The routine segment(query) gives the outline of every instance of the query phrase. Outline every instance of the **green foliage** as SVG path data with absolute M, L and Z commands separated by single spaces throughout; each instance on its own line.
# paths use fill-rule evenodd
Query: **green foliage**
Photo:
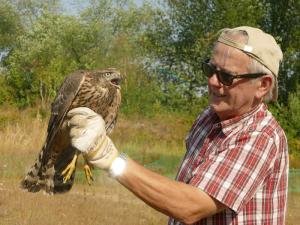
M 269 106 L 272 113 L 276 118 L 280 124 L 283 128 L 287 136 L 289 148 L 291 168 L 299 168 L 300 164 L 299 165 L 300 153 L 300 85 L 297 85 L 297 93 L 290 93 L 288 99 L 288 105 L 280 104 L 270 104 Z
M 279 97 L 280 102 L 287 104 L 288 102 L 289 94 L 292 92 L 296 92 L 297 88 L 300 83 L 298 72 L 300 69 L 300 59 L 299 61 L 300 53 L 300 42 L 299 38 L 300 32 L 300 0 L 262 0 L 265 7 L 263 20 L 260 23 L 264 30 L 274 35 L 280 45 L 283 52 L 283 61 L 281 67 L 279 79 L 279 88 L 280 92 Z
M 10 88 L 13 102 L 19 106 L 23 106 L 34 105 L 37 101 L 46 107 L 53 98 L 63 78 L 69 73 L 79 69 L 90 69 L 108 67 L 116 67 L 122 71 L 126 71 L 127 67 L 137 59 L 139 50 L 134 47 L 138 38 L 138 34 L 141 32 L 139 28 L 146 22 L 151 12 L 147 6 L 141 10 L 133 5 L 128 5 L 128 8 L 121 8 L 117 5 L 112 7 L 112 2 L 104 1 L 95 1 L 93 6 L 86 9 L 80 17 L 60 15 L 43 9 L 40 14 L 36 13 L 35 18 L 23 34 L 18 37 L 16 46 L 10 51 L 8 56 L 5 61 L 5 65 L 7 69 L 6 82 Z
M 217 32 L 221 29 L 227 27 L 233 27 L 245 25 L 258 27 L 274 35 L 281 47 L 284 53 L 284 61 L 281 69 L 279 78 L 280 102 L 287 104 L 289 92 L 295 92 L 297 85 L 300 81 L 298 74 L 300 67 L 299 55 L 300 43 L 298 36 L 300 35 L 300 1 L 288 0 L 283 0 L 277 1 L 273 0 L 255 1 L 251 0 L 241 1 L 237 0 L 229 1 L 222 0 L 204 1 L 186 0 L 188 1 L 166 0 L 166 6 L 155 16 L 155 25 L 150 27 L 145 34 L 146 38 L 145 48 L 149 50 L 149 56 L 161 66 L 179 75 L 181 81 L 185 87 L 189 87 L 188 91 L 190 96 L 196 96 L 198 91 L 199 86 L 206 86 L 205 78 L 202 74 L 200 68 L 200 62 L 210 55 L 211 45 L 215 39 Z M 179 84 L 168 78 L 164 72 L 159 75 L 165 77 L 163 82 Z
M 150 27 L 146 35 L 148 42 L 145 46 L 152 54 L 154 58 L 161 65 L 178 74 L 181 79 L 189 89 L 189 95 L 194 96 L 197 91 L 197 87 L 205 85 L 206 80 L 203 76 L 200 70 L 200 64 L 205 58 L 209 57 L 211 45 L 215 37 L 215 33 L 219 30 L 225 27 L 230 27 L 242 25 L 256 25 L 261 16 L 252 16 L 262 14 L 262 5 L 257 1 L 248 0 L 246 1 L 191 1 L 183 1 L 169 0 L 167 3 L 167 8 L 156 15 L 155 26 Z M 171 82 L 168 78 L 165 82 Z M 162 73 L 161 76 L 166 75 Z
M 39 0 L 17 1 L 0 0 L 0 104 L 9 102 L 21 107 L 41 105 L 41 111 L 46 112 L 61 82 L 66 75 L 78 69 L 91 69 L 109 67 L 115 67 L 121 71 L 125 78 L 122 87 L 122 112 L 128 116 L 133 115 L 153 116 L 159 113 L 172 113 L 193 118 L 208 105 L 206 80 L 200 69 L 200 63 L 209 56 L 217 31 L 225 27 L 232 27 L 246 25 L 259 27 L 275 36 L 285 54 L 279 77 L 279 102 L 269 107 L 287 133 L 291 155 L 296 158 L 300 158 L 299 148 L 300 112 L 299 99 L 300 43 L 300 2 L 292 0 L 246 0 L 242 1 L 208 0 L 203 1 L 189 0 L 185 1 L 165 0 L 161 6 L 156 8 L 147 4 L 137 7 L 132 0 L 94 0 L 78 15 L 65 15 L 59 8 L 60 0 L 37 1 Z
M 82 29 L 75 30 L 79 27 L 84 28 L 84 26 L 77 22 L 75 18 L 45 14 L 37 20 L 32 29 L 19 36 L 17 45 L 10 53 L 5 62 L 9 69 L 7 77 L 7 83 L 11 88 L 14 101 L 21 106 L 32 105 L 39 99 L 44 104 L 54 97 L 56 90 L 65 75 L 79 68 L 84 64 L 77 57 L 77 52 L 85 48 L 87 43 L 82 40 L 84 33 Z
M 293 93 L 290 94 L 288 100 L 289 118 L 290 123 L 293 124 L 293 127 L 295 131 L 294 137 L 300 138 L 300 99 L 300 85 L 298 85 L 297 88 L 297 92 Z
M 158 112 L 162 112 L 161 106 L 159 102 L 160 94 L 161 96 L 161 91 L 158 86 L 155 80 L 147 78 L 146 74 L 142 70 L 137 68 L 127 70 L 129 71 L 125 75 L 125 79 L 122 84 L 122 104 L 121 109 L 124 114 L 129 115 L 137 114 L 145 116 L 150 116 Z
M 20 18 L 15 8 L 6 0 L 0 0 L 0 52 L 9 50 L 13 45 L 16 38 L 19 32 L 21 32 L 22 27 L 21 24 Z
M 0 73 L 0 88 L 1 86 L 0 91 L 0 105 L 2 105 L 4 103 L 9 101 L 10 97 L 8 89 L 7 89 L 4 75 Z
M 242 25 L 253 25 L 257 24 L 262 16 L 263 5 L 258 1 L 246 0 L 248 1 L 191 1 L 193 0 L 183 1 L 170 0 L 166 2 L 167 6 L 157 12 L 155 16 L 154 25 L 149 27 L 144 35 L 144 40 L 143 45 L 148 52 L 149 62 L 146 66 L 158 79 L 161 84 L 164 95 L 163 102 L 174 110 L 179 109 L 190 111 L 204 107 L 205 103 L 199 106 L 199 97 L 206 91 L 206 79 L 203 75 L 200 68 L 201 62 L 205 59 L 209 57 L 212 44 L 216 37 L 216 32 L 225 27 L 232 27 Z M 156 62 L 154 69 L 153 62 Z
M 289 137 L 289 150 L 291 157 L 291 167 L 298 168 L 299 168 L 300 164 L 299 165 L 300 153 L 300 84 L 299 86 L 298 84 L 296 93 L 291 93 L 288 98 L 288 116 L 287 121 L 289 121 L 290 128 L 287 133 L 288 133 Z

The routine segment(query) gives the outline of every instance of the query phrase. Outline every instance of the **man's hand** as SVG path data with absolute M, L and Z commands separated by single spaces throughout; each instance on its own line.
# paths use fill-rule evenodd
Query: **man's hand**
M 67 115 L 69 119 L 68 125 L 70 129 L 71 145 L 83 153 L 84 157 L 88 160 L 89 163 L 99 168 L 108 170 L 115 158 L 119 155 L 118 151 L 111 140 L 106 134 L 105 127 L 105 123 L 102 117 L 89 108 L 83 107 L 78 107 L 80 108 L 75 108 L 69 111 Z

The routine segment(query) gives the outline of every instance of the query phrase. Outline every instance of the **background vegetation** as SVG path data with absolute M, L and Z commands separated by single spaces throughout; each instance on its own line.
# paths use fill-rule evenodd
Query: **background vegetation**
M 106 176 L 97 176 L 93 187 L 87 187 L 81 171 L 77 172 L 75 186 L 69 194 L 46 199 L 42 194 L 32 195 L 18 191 L 20 180 L 34 160 L 44 141 L 51 103 L 61 82 L 65 76 L 79 69 L 91 69 L 107 67 L 117 67 L 125 77 L 122 87 L 122 102 L 120 119 L 113 134 L 114 142 L 132 157 L 147 167 L 173 178 L 180 160 L 184 152 L 184 137 L 196 115 L 207 106 L 206 80 L 199 67 L 201 61 L 208 57 L 216 32 L 222 28 L 246 25 L 259 27 L 275 36 L 284 53 L 284 60 L 280 69 L 279 84 L 280 91 L 278 103 L 268 106 L 286 132 L 290 149 L 290 168 L 300 168 L 300 54 L 300 0 L 294 0 L 184 0 L 172 0 L 152 1 L 141 5 L 129 0 L 77 0 L 78 6 L 76 11 L 62 7 L 65 0 L 0 0 L 0 196 L 0 222 L 6 224 L 45 224 L 141 224 L 166 224 L 167 218 L 148 207 L 126 190 Z M 288 225 L 295 225 L 299 219 L 299 170 L 290 169 L 291 179 L 289 192 Z M 132 216 L 128 218 L 128 208 Z
M 137 115 L 149 117 L 158 114 L 179 114 L 190 121 L 207 105 L 206 90 L 206 81 L 199 67 L 201 61 L 208 57 L 216 33 L 220 28 L 247 25 L 259 27 L 275 36 L 284 53 L 284 60 L 281 67 L 279 79 L 279 102 L 269 107 L 286 131 L 289 140 L 291 160 L 291 167 L 298 167 L 297 161 L 300 157 L 300 81 L 299 77 L 300 65 L 300 0 L 294 0 L 233 0 L 229 1 L 223 0 L 188 1 L 166 0 L 159 2 L 153 1 L 139 6 L 129 0 L 86 0 L 84 7 L 77 9 L 76 13 L 62 7 L 63 1 L 57 0 L 40 1 L 36 0 L 21 1 L 17 0 L 0 0 L 0 104 L 5 106 L 10 105 L 23 109 L 38 106 L 40 112 L 44 117 L 49 111 L 49 107 L 63 78 L 68 74 L 79 69 L 90 69 L 108 67 L 117 67 L 124 75 L 122 113 L 128 116 Z M 0 122 L 6 119 L 0 117 Z

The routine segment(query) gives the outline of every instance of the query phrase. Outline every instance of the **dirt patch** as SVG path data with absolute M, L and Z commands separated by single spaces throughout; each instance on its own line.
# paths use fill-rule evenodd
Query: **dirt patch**
M 120 185 L 113 182 L 109 185 L 103 186 L 95 186 L 89 187 L 86 185 L 76 185 L 72 191 L 66 194 L 62 194 L 53 196 L 49 196 L 42 193 L 29 193 L 19 189 L 17 181 L 4 181 L 0 193 L 0 220 L 2 225 L 20 224 L 21 225 L 38 225 L 42 224 L 49 225 L 57 224 L 66 225 L 80 225 L 91 224 L 95 225 L 100 224 L 115 225 L 124 224 L 133 225 L 166 224 L 167 217 L 150 208 Z

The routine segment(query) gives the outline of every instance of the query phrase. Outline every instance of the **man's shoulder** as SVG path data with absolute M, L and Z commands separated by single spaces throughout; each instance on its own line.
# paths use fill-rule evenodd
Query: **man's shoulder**
M 233 119 L 233 120 L 226 123 L 223 128 L 223 132 L 227 137 L 230 133 L 232 138 L 234 136 L 241 137 L 245 137 L 259 139 L 279 139 L 284 140 L 286 139 L 284 131 L 276 119 L 268 109 L 266 105 L 263 104 L 251 112 L 248 113 L 237 119 Z
M 286 145 L 287 142 L 285 133 L 283 129 L 280 125 L 279 123 L 269 110 L 266 108 L 256 113 L 256 114 L 253 118 L 253 119 L 248 125 L 244 131 L 248 133 L 249 136 L 253 135 L 257 137 L 257 138 L 266 139 L 270 139 L 274 142 L 276 146 L 283 144 Z
M 277 120 L 267 108 L 265 108 L 261 110 L 256 114 L 252 124 L 252 126 L 255 126 L 257 131 L 262 131 L 267 133 L 270 135 L 274 134 L 275 133 L 283 133 L 284 135 L 284 131 Z

